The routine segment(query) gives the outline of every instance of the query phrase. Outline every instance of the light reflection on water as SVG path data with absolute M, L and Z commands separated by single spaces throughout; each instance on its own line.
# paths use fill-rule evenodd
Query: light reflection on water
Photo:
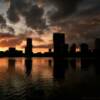
M 64 60 L 60 62 L 59 60 L 54 60 L 51 58 L 34 58 L 30 59 L 20 58 L 1 58 L 0 61 L 0 100 L 18 100 L 37 99 L 41 99 L 45 100 L 54 99 L 58 97 L 61 98 L 78 98 L 81 96 L 83 97 L 88 95 L 90 96 L 94 95 L 88 90 L 92 87 L 94 87 L 94 90 L 100 89 L 100 86 L 96 87 L 97 84 L 100 83 L 99 80 L 97 83 L 96 77 L 97 79 L 95 68 L 93 64 L 89 63 L 89 61 L 81 61 L 80 59 Z M 85 89 L 86 87 L 86 91 Z M 84 92 L 85 90 L 85 94 Z

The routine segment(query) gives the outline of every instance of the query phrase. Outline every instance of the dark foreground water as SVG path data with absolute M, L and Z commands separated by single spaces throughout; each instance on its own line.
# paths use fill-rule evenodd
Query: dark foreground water
M 19 58 L 1 58 L 0 61 L 0 100 L 46 100 L 59 99 L 57 98 L 64 100 L 64 99 L 68 100 L 72 98 L 77 99 L 88 100 L 86 99 L 93 100 L 99 100 L 100 98 L 100 70 L 99 61 L 89 60 L 72 59 L 62 60 L 54 60 L 51 58 L 35 58 L 31 59 Z

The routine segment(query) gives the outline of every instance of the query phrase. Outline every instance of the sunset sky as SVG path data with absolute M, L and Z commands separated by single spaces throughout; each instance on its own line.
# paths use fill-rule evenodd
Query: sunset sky
M 33 42 L 34 52 L 38 52 L 42 51 L 43 52 L 48 50 L 48 48 L 52 47 L 52 42 L 53 44 L 52 37 L 53 33 L 56 32 L 64 32 L 66 36 L 66 43 L 72 44 L 74 42 L 78 44 L 82 43 L 80 42 L 85 42 L 89 44 L 90 47 L 93 47 L 95 38 L 100 37 L 100 0 L 0 0 L 0 50 L 5 50 L 9 47 L 16 47 L 16 48 L 21 50 L 24 49 L 26 41 L 25 41 L 27 37 L 29 37 L 33 38 Z

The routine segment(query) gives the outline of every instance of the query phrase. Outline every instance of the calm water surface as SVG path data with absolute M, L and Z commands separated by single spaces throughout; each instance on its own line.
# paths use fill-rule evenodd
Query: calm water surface
M 90 61 L 90 60 L 70 59 L 61 61 L 59 60 L 55 60 L 51 58 L 34 58 L 30 59 L 20 58 L 0 58 L 0 100 L 45 100 L 58 99 L 56 98 L 63 99 L 80 98 L 84 100 L 85 99 L 100 99 L 100 70 L 98 62 Z

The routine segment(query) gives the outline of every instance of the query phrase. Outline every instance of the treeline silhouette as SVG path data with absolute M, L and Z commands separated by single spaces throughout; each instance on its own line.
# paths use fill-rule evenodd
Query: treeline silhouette
M 55 48 L 50 48 L 49 47 L 48 52 L 42 53 L 38 52 L 40 53 L 33 53 L 32 50 L 33 46 L 32 45 L 32 39 L 30 38 L 27 39 L 27 44 L 25 48 L 25 53 L 21 52 L 23 51 L 16 50 L 16 48 L 10 48 L 6 51 L 5 52 L 1 51 L 0 52 L 0 57 L 52 57 L 56 58 L 54 57 L 59 58 L 57 57 L 61 58 L 70 57 L 74 58 L 78 57 L 85 58 L 90 58 L 99 57 L 100 55 L 100 40 L 99 38 L 95 39 L 95 48 L 91 50 L 88 45 L 87 43 L 81 43 L 79 48 L 77 48 L 77 46 L 74 42 L 70 47 L 69 49 L 69 45 L 65 43 L 65 35 L 62 33 L 54 33 L 53 38 L 53 47 Z

